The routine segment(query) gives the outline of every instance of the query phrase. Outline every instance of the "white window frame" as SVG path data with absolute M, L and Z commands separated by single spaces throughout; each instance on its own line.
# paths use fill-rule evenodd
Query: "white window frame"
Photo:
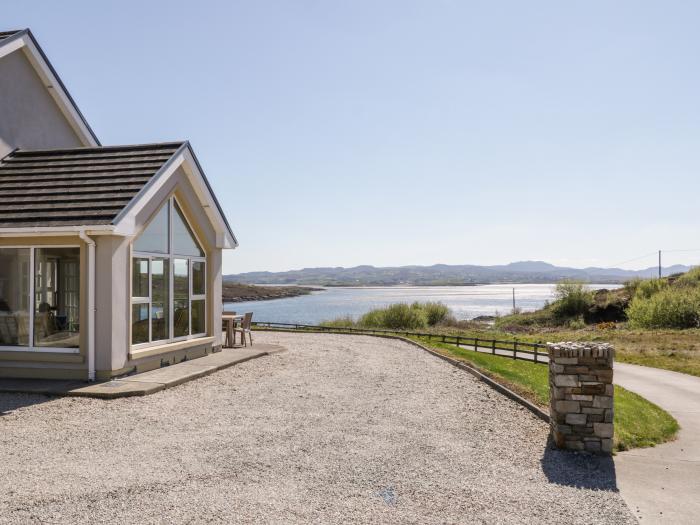
M 28 311 L 29 323 L 28 330 L 29 344 L 26 346 L 8 346 L 0 345 L 0 352 L 16 352 L 80 354 L 80 346 L 76 348 L 41 346 L 34 346 L 35 339 L 34 328 L 35 306 L 36 299 L 35 294 L 36 269 L 35 266 L 35 249 L 62 248 L 76 248 L 81 249 L 80 245 L 65 244 L 63 245 L 52 245 L 32 244 L 30 245 L 4 245 L 0 247 L 4 249 L 29 249 L 30 253 L 29 268 L 29 294 Z M 79 282 L 79 298 L 82 294 L 82 282 Z M 82 255 L 79 251 L 79 263 L 81 263 Z M 81 320 L 80 324 L 81 328 L 86 325 Z M 81 301 L 80 308 L 82 314 L 83 306 Z M 81 329 L 78 334 L 83 334 Z
M 192 227 L 176 197 L 172 194 L 163 205 L 168 205 L 168 253 L 161 253 L 137 251 L 133 249 L 133 243 L 138 237 L 150 224 L 150 220 L 136 236 L 132 242 L 130 292 L 131 297 L 130 306 L 130 339 L 129 344 L 132 349 L 140 349 L 205 337 L 209 334 L 208 320 L 207 271 L 208 263 L 203 244 Z M 168 259 L 169 270 L 168 309 L 168 339 L 152 340 L 152 259 Z M 188 335 L 174 337 L 174 263 L 175 259 L 183 259 L 187 261 L 188 275 Z M 175 203 L 182 212 L 182 217 L 201 250 L 205 253 L 205 256 L 199 256 L 183 255 L 175 253 L 173 247 L 173 219 L 176 212 Z M 133 304 L 148 304 L 148 328 L 149 342 L 132 344 L 133 318 Z M 133 297 L 133 260 L 138 258 L 149 259 L 148 278 L 148 297 Z M 205 331 L 200 333 L 192 334 L 192 300 L 204 299 L 205 303 Z M 192 281 L 193 273 L 191 264 L 196 261 L 204 263 L 205 279 L 205 294 L 193 295 Z M 158 208 L 153 217 L 162 209 Z
M 189 287 L 190 292 L 189 297 L 190 332 L 192 332 L 192 301 L 203 300 L 205 305 L 204 312 L 205 312 L 204 319 L 204 332 L 191 335 L 196 336 L 204 336 L 208 334 L 207 309 L 207 300 L 206 296 L 207 286 L 207 268 L 206 257 L 201 258 L 197 257 L 193 257 L 189 259 L 189 278 L 190 282 Z M 204 294 L 194 294 L 193 283 L 193 267 L 195 262 L 204 262 Z

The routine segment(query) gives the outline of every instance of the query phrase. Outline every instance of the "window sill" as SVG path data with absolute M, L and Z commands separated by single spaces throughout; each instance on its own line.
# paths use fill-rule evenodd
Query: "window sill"
M 200 337 L 192 339 L 156 345 L 143 348 L 133 349 L 130 350 L 128 356 L 130 360 L 134 360 L 157 355 L 204 345 L 213 343 L 216 339 L 213 337 Z

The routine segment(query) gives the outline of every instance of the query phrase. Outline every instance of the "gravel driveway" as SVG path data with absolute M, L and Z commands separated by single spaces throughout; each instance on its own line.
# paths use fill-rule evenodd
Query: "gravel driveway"
M 290 351 L 244 363 L 152 396 L 109 401 L 73 398 L 51 399 L 40 396 L 0 394 L 0 523 L 63 523 L 96 522 L 131 523 L 235 522 L 568 523 L 635 523 L 614 487 L 610 462 L 546 450 L 547 426 L 528 412 L 460 370 L 404 342 L 359 336 L 279 334 L 256 334 L 256 341 L 284 344 Z

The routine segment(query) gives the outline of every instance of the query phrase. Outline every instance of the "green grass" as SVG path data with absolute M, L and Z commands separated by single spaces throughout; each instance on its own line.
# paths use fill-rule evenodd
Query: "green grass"
M 546 406 L 549 401 L 548 370 L 546 366 L 530 363 L 520 360 L 516 360 L 473 351 L 464 348 L 442 343 L 430 342 L 424 338 L 414 338 L 426 346 L 446 351 L 450 355 L 468 361 L 491 377 L 501 381 L 540 406 Z
M 653 446 L 673 439 L 680 428 L 677 422 L 669 413 L 638 395 L 619 386 L 615 386 L 615 406 L 614 421 L 615 425 L 614 448 L 617 451 Z M 539 406 L 547 407 L 549 400 L 548 366 L 481 353 L 447 344 L 429 341 L 419 338 L 415 338 L 418 342 L 469 363 L 493 379 L 499 381 Z
M 668 441 L 676 435 L 680 427 L 677 421 L 668 413 L 661 408 L 636 394 L 616 385 L 615 390 L 615 443 L 617 450 L 626 450 L 634 448 L 648 447 Z

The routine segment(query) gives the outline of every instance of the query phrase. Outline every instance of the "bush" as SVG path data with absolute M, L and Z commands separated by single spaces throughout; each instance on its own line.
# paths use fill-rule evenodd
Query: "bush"
M 411 306 L 413 307 L 422 308 L 426 315 L 428 325 L 433 326 L 444 323 L 452 318 L 450 309 L 444 304 L 437 302 L 427 302 L 423 304 L 416 302 Z
M 365 314 L 360 318 L 359 325 L 365 327 L 409 330 L 426 328 L 427 324 L 427 316 L 424 310 L 404 303 L 397 303 L 389 306 L 383 309 L 373 310 Z
M 338 328 L 356 327 L 365 328 L 382 328 L 394 330 L 412 330 L 441 325 L 453 325 L 457 323 L 449 308 L 440 302 L 429 302 L 423 303 L 415 302 L 411 304 L 402 303 L 394 304 L 387 307 L 371 310 L 360 317 L 359 321 L 355 321 L 349 316 L 322 322 L 323 326 Z
M 668 279 L 647 279 L 645 280 L 638 280 L 634 289 L 633 298 L 638 298 L 647 299 L 668 287 Z
M 700 285 L 700 267 L 696 267 L 683 274 L 678 277 L 674 282 L 674 286 L 690 287 L 694 287 Z
M 562 281 L 556 285 L 555 295 L 557 299 L 552 306 L 553 311 L 556 317 L 563 318 L 576 317 L 584 315 L 593 304 L 593 294 L 582 282 L 574 281 Z
M 652 329 L 659 328 L 691 328 L 700 326 L 700 288 L 696 287 L 691 288 L 687 287 L 666 287 L 650 296 L 637 292 L 630 305 L 627 313 L 631 327 Z
M 569 320 L 568 324 L 568 328 L 574 330 L 578 330 L 582 329 L 586 327 L 586 324 L 584 320 L 581 316 L 577 317 Z

